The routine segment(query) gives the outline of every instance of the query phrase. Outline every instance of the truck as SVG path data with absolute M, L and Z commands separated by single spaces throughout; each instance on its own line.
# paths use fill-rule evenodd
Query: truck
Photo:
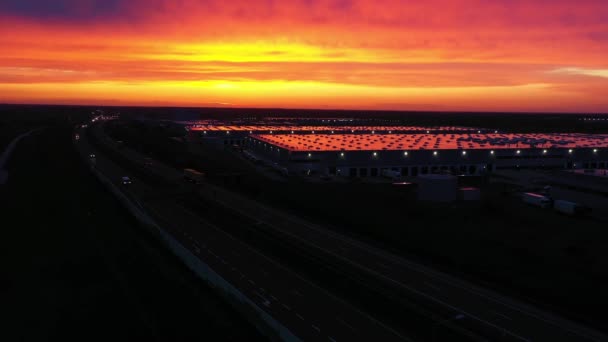
M 573 216 L 578 216 L 583 215 L 589 211 L 588 208 L 578 203 L 565 200 L 555 200 L 553 204 L 554 210 L 560 213 Z
M 393 179 L 391 180 L 395 180 L 401 177 L 401 173 L 398 171 L 397 171 L 390 169 L 382 169 L 381 174 L 383 177 Z
M 187 168 L 188 169 L 184 169 L 184 179 L 188 181 L 197 184 L 203 183 L 202 182 L 204 178 L 204 173 L 200 172 L 196 170 Z
M 551 206 L 551 200 L 547 197 L 540 194 L 527 192 L 522 194 L 522 198 L 523 202 L 532 205 L 543 208 L 550 208 Z

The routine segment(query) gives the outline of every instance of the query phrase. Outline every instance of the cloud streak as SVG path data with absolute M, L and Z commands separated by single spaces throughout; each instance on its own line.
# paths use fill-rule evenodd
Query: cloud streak
M 348 107 L 377 108 L 379 103 L 390 103 L 393 109 L 409 109 L 413 106 L 435 104 L 438 109 L 517 110 L 550 110 L 571 111 L 608 110 L 608 102 L 600 93 L 607 88 L 608 5 L 605 1 L 583 0 L 525 1 L 431 0 L 424 2 L 382 1 L 329 1 L 317 0 L 271 1 L 118 0 L 106 1 L 84 0 L 5 0 L 0 3 L 0 87 L 4 92 L 0 100 L 7 102 L 80 101 L 95 99 L 99 103 L 117 101 L 148 105 L 152 100 L 175 104 L 230 103 L 241 106 Z M 232 87 L 220 88 L 217 84 L 228 84 Z M 70 94 L 59 92 L 70 88 Z

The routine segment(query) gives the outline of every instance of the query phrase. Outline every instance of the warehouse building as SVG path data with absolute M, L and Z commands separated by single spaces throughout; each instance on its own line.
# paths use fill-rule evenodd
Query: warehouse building
M 342 126 L 320 125 L 226 125 L 199 124 L 187 126 L 189 141 L 199 143 L 204 143 L 231 146 L 234 145 L 244 145 L 246 137 L 253 135 L 278 134 L 390 134 L 412 134 L 463 133 L 484 133 L 488 130 L 478 128 L 455 126 L 434 126 L 430 127 L 416 126 Z
M 325 174 L 349 177 L 374 177 L 389 173 L 397 173 L 402 176 L 413 176 L 442 173 L 477 175 L 505 168 L 608 168 L 608 135 L 574 134 L 522 134 L 470 133 L 406 134 L 375 130 L 375 133 L 350 134 L 253 134 L 245 138 L 245 144 L 253 153 L 286 169 L 293 174 Z

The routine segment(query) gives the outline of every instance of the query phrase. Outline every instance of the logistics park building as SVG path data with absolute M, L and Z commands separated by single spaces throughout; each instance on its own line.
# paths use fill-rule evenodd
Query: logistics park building
M 351 177 L 370 177 L 383 175 L 383 170 L 391 170 L 392 174 L 413 177 L 424 174 L 439 173 L 478 175 L 499 169 L 518 168 L 568 168 L 601 169 L 608 168 L 608 135 L 568 133 L 546 134 L 504 134 L 493 131 L 466 127 L 362 126 L 344 127 L 321 126 L 307 127 L 214 126 L 191 130 L 194 136 L 205 141 L 219 144 L 244 146 L 256 156 L 271 162 L 293 174 L 324 174 Z

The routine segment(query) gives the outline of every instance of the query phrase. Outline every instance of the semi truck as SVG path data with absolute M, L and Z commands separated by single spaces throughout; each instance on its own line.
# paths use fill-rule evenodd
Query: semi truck
M 578 203 L 564 200 L 555 200 L 553 204 L 554 210 L 560 213 L 573 216 L 578 216 L 583 215 L 589 211 L 590 209 Z
M 522 194 L 522 198 L 523 202 L 532 205 L 543 208 L 550 208 L 551 206 L 551 200 L 547 197 L 540 194 L 532 193 L 528 192 Z
M 202 183 L 202 182 L 204 178 L 204 173 L 202 173 L 196 170 L 192 169 L 184 169 L 184 179 L 193 183 L 198 184 Z

